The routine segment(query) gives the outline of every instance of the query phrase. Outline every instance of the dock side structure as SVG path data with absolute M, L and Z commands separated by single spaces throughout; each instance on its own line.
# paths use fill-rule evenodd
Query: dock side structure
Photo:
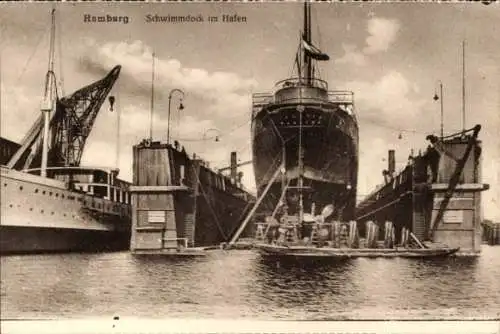
M 481 142 L 477 138 L 481 127 L 477 124 L 474 128 L 441 138 L 432 135 L 427 137 L 430 143 L 426 151 L 415 156 L 410 155 L 407 166 L 400 173 L 395 173 L 394 151 L 389 151 L 389 168 L 383 172 L 385 179 L 385 184 L 378 188 L 359 203 L 356 212 L 356 219 L 361 227 L 368 221 L 376 223 L 382 231 L 387 220 L 394 223 L 396 242 L 401 242 L 404 227 L 412 232 L 419 240 L 439 244 L 444 244 L 450 247 L 460 247 L 458 254 L 467 255 L 476 255 L 480 252 L 481 242 L 481 192 L 488 189 L 489 185 L 482 183 L 481 166 Z
M 214 246 L 222 242 L 227 242 L 238 227 L 254 200 L 253 196 L 242 188 L 240 179 L 224 175 L 209 168 L 207 163 L 195 156 L 189 157 L 183 148 L 179 147 L 177 142 L 173 145 L 146 140 L 133 147 L 133 184 L 130 189 L 132 196 L 132 228 L 130 249 L 134 253 L 177 253 L 196 247 Z

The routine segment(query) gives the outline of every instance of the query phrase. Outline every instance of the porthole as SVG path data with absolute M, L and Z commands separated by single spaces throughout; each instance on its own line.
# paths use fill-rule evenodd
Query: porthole
M 55 196 L 58 197 L 59 197 L 59 193 L 56 193 Z
M 54 215 L 54 211 L 53 212 L 52 210 L 51 215 Z
M 65 197 L 64 193 L 63 195 L 62 193 L 61 198 L 64 199 Z
M 22 191 L 23 190 L 23 186 L 20 186 L 19 189 L 20 190 Z
M 28 209 L 31 211 L 33 211 L 33 208 Z
M 5 188 L 7 185 L 7 183 L 2 184 L 4 185 Z
M 34 192 L 37 193 L 40 191 L 37 189 L 36 188 Z
M 11 204 L 8 206 L 12 208 L 14 206 Z
M 43 193 L 41 194 L 44 194 L 45 196 L 46 192 L 45 190 L 41 192 Z
M 43 213 L 44 213 L 44 212 L 43 208 L 40 212 Z
M 49 192 L 49 196 L 52 196 L 53 194 L 53 192 Z

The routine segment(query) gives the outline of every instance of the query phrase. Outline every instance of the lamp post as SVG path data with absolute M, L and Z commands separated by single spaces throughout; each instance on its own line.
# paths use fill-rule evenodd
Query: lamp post
M 215 141 L 217 142 L 219 141 L 220 131 L 218 129 L 214 128 L 209 128 L 211 129 L 208 129 L 204 132 L 203 137 L 204 142 L 207 138 L 207 134 L 211 131 L 216 131 L 218 133 L 215 137 Z
M 184 108 L 183 104 L 182 103 L 182 98 L 183 100 L 185 94 L 184 93 L 182 90 L 175 88 L 170 91 L 168 99 L 169 99 L 168 110 L 168 118 L 167 137 L 167 144 L 171 143 L 170 142 L 170 128 L 171 108 L 171 100 L 174 93 L 177 92 L 181 94 L 181 96 L 179 106 L 179 110 L 183 110 Z
M 435 94 L 433 99 L 436 100 L 434 101 L 440 100 L 440 117 L 441 122 L 440 127 L 440 132 L 441 140 L 442 140 L 444 136 L 443 127 L 444 129 L 443 110 L 443 85 L 441 81 L 440 80 L 438 81 L 440 89 L 440 93 L 438 97 L 437 91 Z
M 209 140 L 208 135 L 210 132 L 215 132 L 216 134 L 214 138 L 215 143 L 216 142 L 219 142 L 220 139 L 219 138 L 221 133 L 218 129 L 214 128 L 210 128 L 206 130 L 205 131 L 203 134 L 203 152 L 205 155 L 206 151 L 206 141 L 208 138 Z M 210 139 L 212 139 L 211 137 Z

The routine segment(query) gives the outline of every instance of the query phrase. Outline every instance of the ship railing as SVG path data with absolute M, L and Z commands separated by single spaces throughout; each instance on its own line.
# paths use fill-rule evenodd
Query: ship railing
M 354 105 L 354 93 L 350 91 L 336 90 L 334 91 L 327 91 L 327 101 L 333 103 L 337 104 Z M 258 111 L 262 107 L 268 104 L 275 103 L 275 96 L 270 93 L 256 93 L 252 95 L 252 106 L 254 111 Z M 293 96 L 289 99 L 285 99 L 281 98 L 280 101 L 282 103 L 292 102 L 296 102 L 315 103 L 313 102 L 324 103 L 324 98 L 320 96 L 316 97 L 304 96 L 299 99 L 295 96 Z
M 271 93 L 254 93 L 252 96 L 252 103 L 253 107 L 260 107 L 267 104 L 272 103 L 274 100 L 274 95 Z
M 328 98 L 329 102 L 337 103 L 342 104 L 354 104 L 354 93 L 350 91 L 345 91 L 340 90 L 336 91 L 328 91 Z
M 277 82 L 275 85 L 275 90 L 278 90 L 283 88 L 294 87 L 313 87 L 320 88 L 324 90 L 328 90 L 328 83 L 324 80 L 316 78 L 311 78 L 307 80 L 303 78 L 295 77 L 291 77 L 293 78 L 288 78 Z

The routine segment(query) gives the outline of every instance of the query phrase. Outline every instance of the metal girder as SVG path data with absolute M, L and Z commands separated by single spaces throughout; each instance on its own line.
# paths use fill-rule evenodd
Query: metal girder
M 78 90 L 71 95 L 58 99 L 56 109 L 51 118 L 50 124 L 49 153 L 48 161 L 50 166 L 54 167 L 71 166 L 79 166 L 85 145 L 99 111 L 107 96 L 111 90 L 119 75 L 121 66 L 117 65 L 104 78 Z M 21 143 L 21 146 L 8 163 L 8 167 L 18 169 L 36 168 L 40 167 L 42 148 L 40 144 L 43 136 L 43 118 L 41 114 Z M 27 151 L 31 152 L 24 161 L 20 161 Z

